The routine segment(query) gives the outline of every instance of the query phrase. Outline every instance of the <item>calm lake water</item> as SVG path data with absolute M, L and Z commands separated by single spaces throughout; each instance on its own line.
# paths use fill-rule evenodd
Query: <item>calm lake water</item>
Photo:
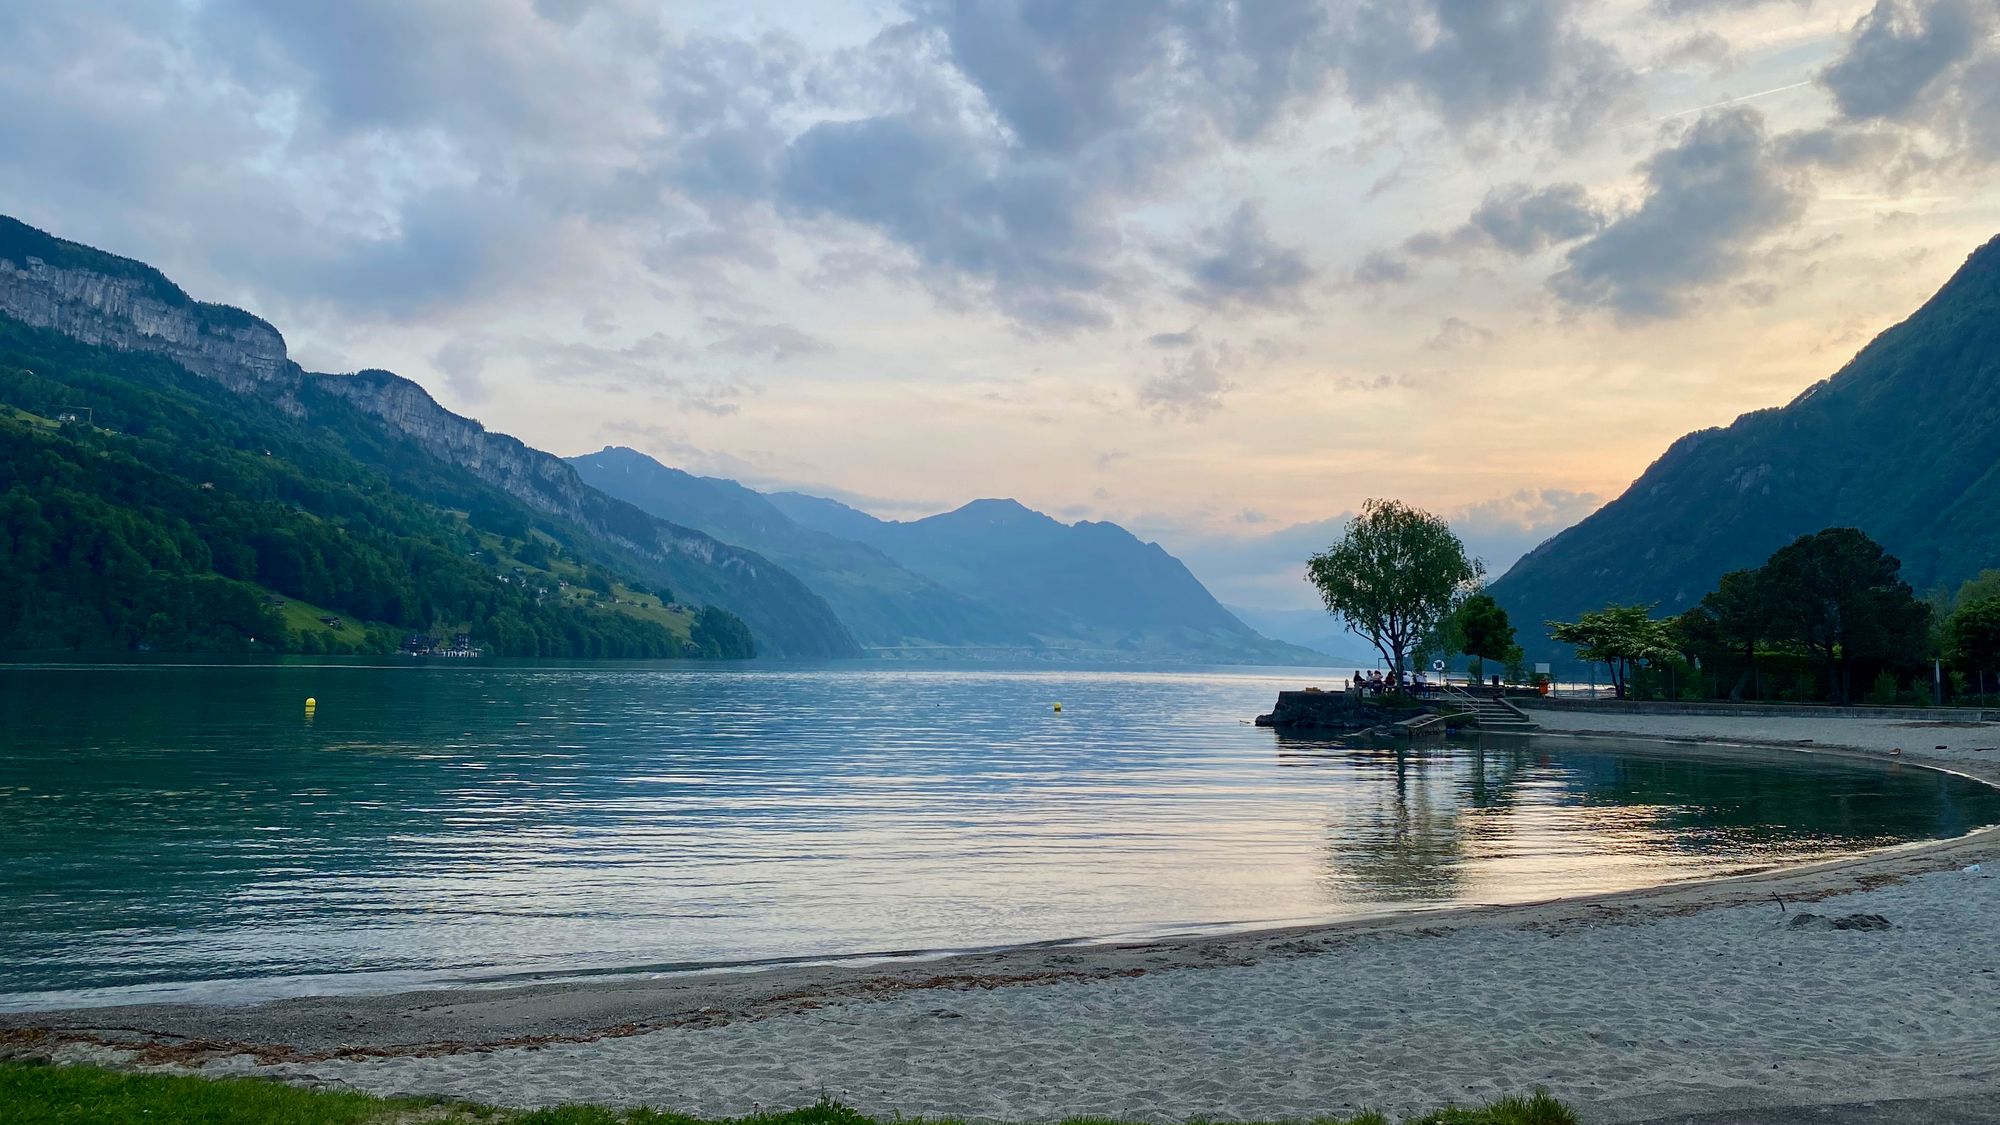
M 246 1000 L 290 993 L 388 989 L 600 972 L 1191 931 L 1621 889 L 1807 859 L 2000 822 L 2000 793 L 1938 772 L 1773 754 L 1666 754 L 1638 745 L 1554 740 L 1397 754 L 1283 739 L 1246 721 L 1307 675 L 595 666 L 0 668 L 0 1008 L 151 999 Z

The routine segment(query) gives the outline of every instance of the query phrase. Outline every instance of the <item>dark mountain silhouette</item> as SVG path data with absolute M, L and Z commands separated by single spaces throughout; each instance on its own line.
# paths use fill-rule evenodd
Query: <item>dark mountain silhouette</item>
M 1745 414 L 1727 427 L 1697 431 L 1678 440 L 1618 499 L 1530 552 L 1490 588 L 1521 626 L 1523 643 L 1532 646 L 1545 619 L 1566 619 L 1609 603 L 1658 603 L 1659 614 L 1678 613 L 1698 601 L 1727 571 L 1756 566 L 1797 536 L 1836 526 L 1858 527 L 1903 561 L 1903 576 L 1920 590 L 1955 585 L 2000 561 L 2000 238 L 1975 251 L 1957 274 L 1914 315 L 1878 336 L 1834 376 L 1811 386 L 1787 405 Z

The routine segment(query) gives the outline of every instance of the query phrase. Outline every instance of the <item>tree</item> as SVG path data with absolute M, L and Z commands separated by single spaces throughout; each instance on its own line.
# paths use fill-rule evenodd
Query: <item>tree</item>
M 716 606 L 703 606 L 696 615 L 691 628 L 691 642 L 703 657 L 709 659 L 748 659 L 754 657 L 756 650 L 754 639 L 749 629 L 740 619 Z
M 1948 608 L 1954 610 L 1977 601 L 2000 597 L 2000 569 L 1987 568 L 1982 570 L 1973 578 L 1963 583 L 1952 597 Z
M 1576 646 L 1578 658 L 1587 662 L 1607 663 L 1617 699 L 1625 699 L 1630 671 L 1642 661 L 1657 660 L 1674 652 L 1675 646 L 1668 621 L 1651 618 L 1651 605 L 1609 605 L 1603 610 L 1584 613 L 1574 622 L 1549 621 L 1544 623 L 1552 640 Z
M 1734 571 L 1721 576 L 1717 589 L 1704 596 L 1699 606 L 1683 617 L 1690 639 L 1710 640 L 1744 657 L 1744 666 L 1730 692 L 1731 701 L 1742 702 L 1745 687 L 1757 690 L 1756 650 L 1758 643 L 1772 639 L 1780 618 L 1779 606 L 1772 596 L 1772 585 L 1763 569 Z
M 1947 620 L 1944 627 L 1944 650 L 1946 659 L 1956 668 L 1977 675 L 1980 694 L 1985 694 L 1988 673 L 2000 670 L 2000 594 L 1962 604 Z
M 1853 664 L 1858 660 L 1905 667 L 1922 661 L 1932 612 L 1900 577 L 1900 562 L 1857 528 L 1831 528 L 1801 537 L 1773 554 L 1759 575 L 1777 609 L 1778 639 L 1795 641 L 1820 658 L 1832 698 L 1840 704 L 1850 701 Z
M 1506 660 L 1515 648 L 1515 631 L 1504 608 L 1488 594 L 1481 592 L 1466 598 L 1454 613 L 1461 639 L 1461 651 L 1478 662 L 1475 678 L 1484 681 L 1484 660 Z
M 1307 579 L 1317 587 L 1327 608 L 1371 641 L 1400 679 L 1411 648 L 1436 629 L 1483 577 L 1483 565 L 1465 555 L 1464 547 L 1442 518 L 1393 500 L 1371 499 L 1347 525 L 1340 541 L 1307 561 Z

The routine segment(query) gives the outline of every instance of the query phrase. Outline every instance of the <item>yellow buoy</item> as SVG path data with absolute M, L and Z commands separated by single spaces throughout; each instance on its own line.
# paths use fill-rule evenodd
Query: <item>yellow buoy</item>
M 305 705 L 306 709 L 311 710 L 316 708 L 316 698 L 308 697 L 305 701 Z
M 1060 713 L 1063 709 L 1063 705 L 1059 702 L 1053 704 L 1053 712 Z

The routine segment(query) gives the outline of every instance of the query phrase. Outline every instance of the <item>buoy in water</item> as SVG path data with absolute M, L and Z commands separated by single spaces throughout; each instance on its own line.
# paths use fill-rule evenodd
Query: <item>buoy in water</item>
M 316 708 L 316 698 L 312 697 L 308 697 L 305 701 L 305 708 L 308 710 L 312 710 Z
M 1053 712 L 1060 713 L 1063 709 L 1063 705 L 1059 702 L 1057 702 L 1052 705 Z

